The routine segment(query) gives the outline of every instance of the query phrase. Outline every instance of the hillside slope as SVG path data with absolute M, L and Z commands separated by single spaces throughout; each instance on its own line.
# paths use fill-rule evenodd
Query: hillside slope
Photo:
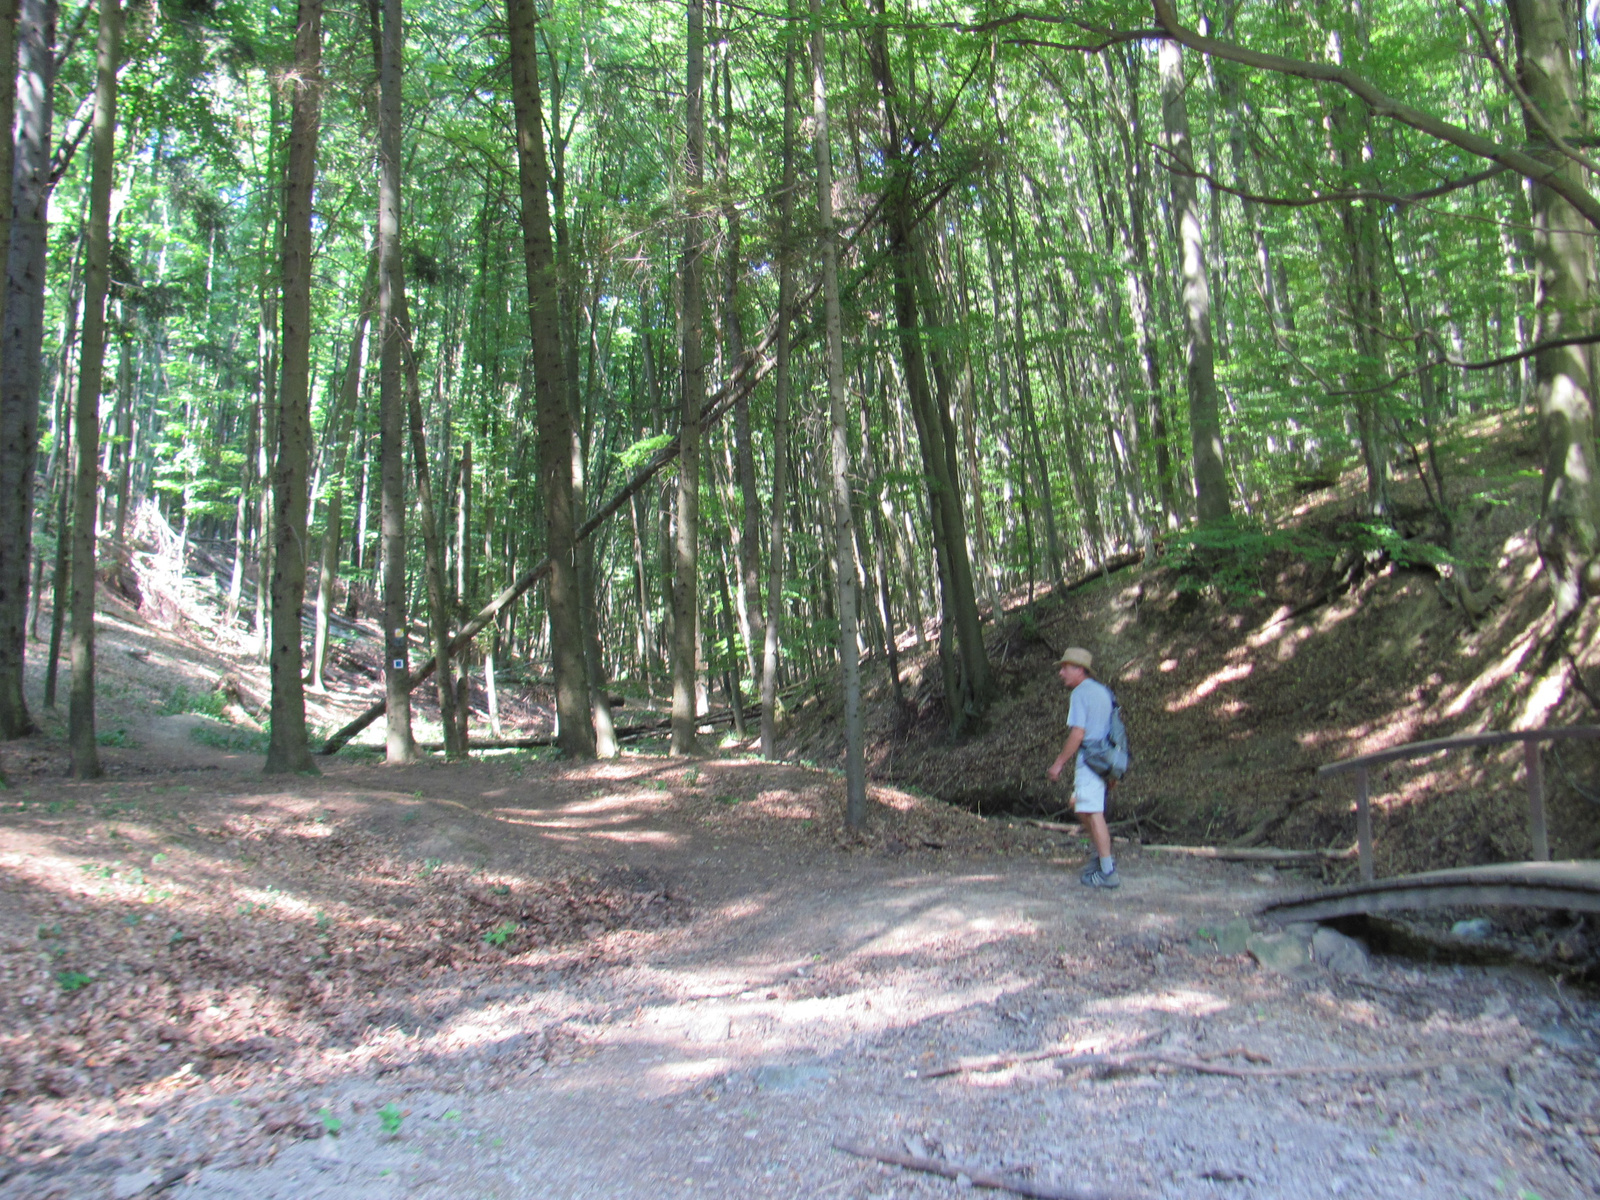
M 1462 434 L 1443 461 L 1455 515 L 1453 556 L 1436 552 L 1448 533 L 1426 506 L 1414 474 L 1396 485 L 1397 539 L 1360 523 L 1355 476 L 1286 511 L 1271 536 L 1242 535 L 1233 548 L 1200 556 L 1171 551 L 1151 563 L 1088 579 L 988 622 L 988 646 L 1003 692 L 979 732 L 953 745 L 949 739 L 933 651 L 909 657 L 907 708 L 896 710 L 879 666 L 869 708 L 869 768 L 873 776 L 979 809 L 1051 816 L 1068 810 L 1071 796 L 1042 776 L 1065 736 L 1066 693 L 1052 672 L 1055 655 L 1067 645 L 1086 645 L 1129 714 L 1137 768 L 1113 800 L 1112 820 L 1133 823 L 1145 840 L 1321 847 L 1353 844 L 1353 792 L 1347 779 L 1318 780 L 1317 766 L 1391 745 L 1463 732 L 1589 722 L 1598 714 L 1583 692 L 1600 690 L 1592 611 L 1569 640 L 1574 653 L 1546 663 L 1551 624 L 1534 538 L 1538 491 L 1531 426 L 1484 423 Z M 1387 770 L 1373 780 L 1379 873 L 1523 858 L 1529 853 L 1520 751 L 1457 753 Z M 1600 753 L 1570 746 L 1546 754 L 1552 845 L 1556 857 L 1592 857 L 1600 846 Z M 827 700 L 797 714 L 788 747 L 802 757 L 830 762 L 840 749 L 837 716 Z

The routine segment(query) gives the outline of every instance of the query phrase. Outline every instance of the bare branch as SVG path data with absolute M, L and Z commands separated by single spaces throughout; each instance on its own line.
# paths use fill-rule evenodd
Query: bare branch
M 1176 155 L 1167 147 L 1154 142 L 1147 142 L 1164 160 L 1159 164 L 1170 172 L 1202 180 L 1214 189 L 1252 203 L 1268 206 L 1297 208 L 1329 203 L 1374 200 L 1387 204 L 1412 205 L 1481 183 L 1507 171 L 1507 167 L 1500 165 L 1417 192 L 1400 194 L 1364 189 L 1344 189 L 1295 197 L 1271 196 L 1252 192 L 1227 184 Z

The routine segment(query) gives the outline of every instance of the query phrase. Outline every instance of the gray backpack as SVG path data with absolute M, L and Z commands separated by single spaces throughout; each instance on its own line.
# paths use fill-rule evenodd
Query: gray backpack
M 1084 764 L 1097 774 L 1109 780 L 1121 780 L 1130 768 L 1132 760 L 1128 732 L 1120 704 L 1112 692 L 1112 706 L 1108 735 L 1102 739 L 1084 740 L 1082 751 Z

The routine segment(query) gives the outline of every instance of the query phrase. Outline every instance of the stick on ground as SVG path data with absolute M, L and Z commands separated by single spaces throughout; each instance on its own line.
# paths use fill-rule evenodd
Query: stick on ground
M 893 1151 L 878 1150 L 856 1142 L 836 1141 L 833 1148 L 853 1155 L 904 1168 L 939 1175 L 952 1180 L 964 1176 L 976 1187 L 1004 1191 L 1041 1200 L 1127 1200 L 1127 1194 L 1097 1188 L 1053 1187 L 1012 1179 L 969 1166 L 958 1166 L 939 1160 Z
M 1325 1075 L 1405 1075 L 1421 1073 L 1446 1067 L 1502 1066 L 1506 1058 L 1468 1058 L 1449 1056 L 1398 1063 L 1320 1064 L 1278 1067 L 1243 1067 L 1155 1052 L 1139 1052 L 1130 1054 L 1091 1054 L 1058 1058 L 1055 1065 L 1063 1070 L 1091 1067 L 1101 1067 L 1116 1070 L 1154 1069 L 1164 1066 L 1201 1073 L 1245 1079 L 1264 1078 L 1286 1078 Z

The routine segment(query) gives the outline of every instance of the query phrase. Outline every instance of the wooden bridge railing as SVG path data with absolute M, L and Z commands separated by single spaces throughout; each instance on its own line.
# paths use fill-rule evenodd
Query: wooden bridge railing
M 1529 828 L 1535 861 L 1550 861 L 1550 855 L 1544 805 L 1544 791 L 1541 743 L 1545 741 L 1600 738 L 1600 726 L 1574 726 L 1522 731 L 1492 732 L 1443 738 L 1403 745 L 1322 766 L 1318 771 L 1319 777 L 1349 772 L 1356 772 L 1358 853 L 1362 882 L 1371 882 L 1374 878 L 1369 768 L 1393 761 L 1423 757 L 1447 750 L 1522 742 L 1529 806 Z

